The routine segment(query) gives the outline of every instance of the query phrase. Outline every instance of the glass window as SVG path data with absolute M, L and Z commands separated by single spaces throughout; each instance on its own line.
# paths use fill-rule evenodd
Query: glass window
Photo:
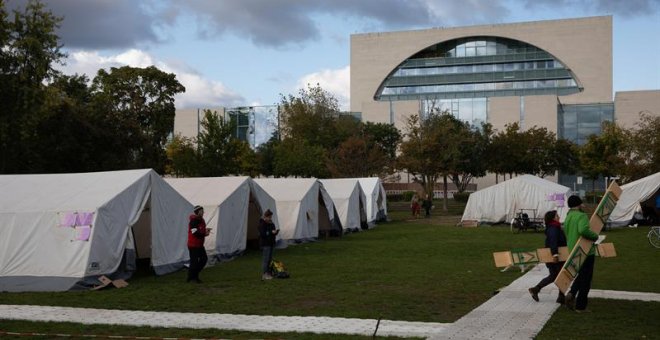
M 460 45 L 456 47 L 456 56 L 459 57 L 465 57 L 465 45 Z
M 475 47 L 466 47 L 466 56 L 475 56 L 476 54 L 476 52 Z

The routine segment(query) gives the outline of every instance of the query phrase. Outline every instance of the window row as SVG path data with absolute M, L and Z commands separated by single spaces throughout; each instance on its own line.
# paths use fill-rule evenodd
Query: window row
M 577 86 L 573 79 L 554 79 L 552 80 L 541 80 L 527 81 L 507 82 L 485 83 L 461 84 L 436 85 L 414 86 L 392 87 L 385 87 L 382 92 L 382 95 L 403 95 L 410 94 L 433 93 L 459 92 L 474 91 L 487 91 L 498 90 L 521 89 L 559 88 L 566 87 L 573 87 Z
M 511 63 L 483 64 L 452 66 L 439 67 L 417 68 L 402 68 L 397 70 L 393 76 L 411 76 L 434 75 L 451 74 L 499 72 L 506 71 L 531 70 L 542 69 L 550 69 L 563 68 L 563 65 L 559 62 L 555 60 L 549 60 L 545 61 L 536 61 Z

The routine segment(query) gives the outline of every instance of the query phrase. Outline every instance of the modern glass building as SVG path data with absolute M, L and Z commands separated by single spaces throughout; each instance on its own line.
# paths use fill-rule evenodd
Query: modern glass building
M 590 134 L 599 134 L 603 121 L 624 121 L 629 124 L 636 119 L 630 117 L 638 107 L 633 104 L 623 112 L 617 114 L 612 96 L 612 16 L 572 19 L 394 32 L 358 34 L 351 36 L 351 111 L 361 112 L 364 121 L 389 122 L 402 129 L 406 119 L 411 114 L 425 114 L 433 111 L 448 112 L 462 120 L 478 125 L 482 122 L 489 122 L 496 130 L 503 130 L 507 124 L 517 122 L 524 129 L 535 126 L 544 127 L 562 137 L 583 145 Z M 647 99 L 639 102 L 644 107 L 657 103 L 660 112 L 660 90 L 637 95 Z M 494 184 L 494 176 L 478 180 L 479 188 Z

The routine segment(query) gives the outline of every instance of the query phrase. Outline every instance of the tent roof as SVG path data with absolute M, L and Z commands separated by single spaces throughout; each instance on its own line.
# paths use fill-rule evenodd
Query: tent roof
M 85 173 L 52 174 L 12 175 L 0 175 L 0 201 L 0 213 L 8 212 L 61 211 L 73 209 L 87 209 L 92 210 L 106 203 L 137 181 L 153 172 L 151 169 Z
M 280 201 L 300 201 L 312 188 L 316 183 L 318 179 L 312 178 L 258 178 L 253 181 L 264 189 L 274 199 Z
M 209 177 L 187 178 L 166 178 L 167 183 L 169 184 L 190 202 L 196 205 L 208 206 L 213 205 L 217 205 L 225 200 L 250 178 L 246 176 L 238 177 Z
M 472 195 L 476 194 L 480 192 L 486 192 L 490 190 L 498 190 L 504 187 L 509 186 L 515 186 L 523 184 L 532 185 L 549 189 L 549 190 L 553 190 L 556 192 L 567 192 L 570 188 L 542 178 L 535 176 L 526 174 L 507 180 L 503 182 L 478 191 L 472 194 Z
M 621 196 L 610 216 L 610 220 L 613 222 L 627 222 L 632 220 L 635 212 L 640 206 L 640 202 L 644 202 L 657 192 L 660 188 L 660 172 L 651 175 L 621 186 L 622 192 Z
M 345 198 L 350 197 L 356 186 L 359 183 L 357 179 L 322 179 L 318 180 L 323 184 L 323 186 L 332 198 Z

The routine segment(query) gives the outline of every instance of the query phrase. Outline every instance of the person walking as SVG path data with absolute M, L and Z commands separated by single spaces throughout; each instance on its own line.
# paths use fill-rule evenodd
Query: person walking
M 569 209 L 564 224 L 564 228 L 566 235 L 568 248 L 572 251 L 576 245 L 579 238 L 582 237 L 594 241 L 598 240 L 598 234 L 594 232 L 590 229 L 589 220 L 586 213 L 581 210 L 583 203 L 579 196 L 573 195 L 568 198 L 567 202 Z M 565 298 L 565 303 L 568 308 L 574 309 L 578 312 L 585 312 L 588 302 L 588 296 L 591 286 L 595 261 L 595 247 L 592 247 L 589 252 L 585 260 L 582 264 L 578 272 L 577 276 Z
M 533 299 L 538 302 L 539 298 L 538 295 L 542 288 L 553 282 L 556 278 L 564 264 L 564 261 L 560 262 L 559 259 L 558 248 L 566 246 L 567 243 L 565 235 L 561 228 L 560 217 L 556 210 L 551 210 L 545 214 L 544 219 L 546 226 L 545 232 L 546 236 L 545 243 L 545 247 L 550 249 L 554 261 L 546 264 L 550 274 L 544 278 L 535 286 L 528 289 Z M 565 296 L 560 290 L 556 302 L 562 304 L 565 302 Z
M 273 278 L 268 267 L 272 261 L 273 251 L 276 241 L 276 235 L 280 232 L 278 230 L 272 221 L 272 216 L 273 214 L 271 210 L 267 209 L 264 213 L 263 217 L 259 221 L 259 243 L 262 250 L 262 262 L 261 266 L 262 272 L 262 280 L 269 280 Z
M 424 208 L 425 212 L 425 218 L 430 218 L 430 212 L 433 206 L 432 198 L 432 194 L 427 194 L 425 199 L 423 200 L 422 207 Z
M 204 208 L 198 205 L 193 208 L 193 214 L 189 215 L 188 236 L 188 240 L 187 244 L 189 252 L 190 261 L 188 271 L 187 282 L 203 283 L 199 278 L 199 274 L 207 263 L 208 259 L 204 245 L 204 240 L 210 233 L 212 228 L 207 228 L 206 223 L 203 217 L 204 213 Z

